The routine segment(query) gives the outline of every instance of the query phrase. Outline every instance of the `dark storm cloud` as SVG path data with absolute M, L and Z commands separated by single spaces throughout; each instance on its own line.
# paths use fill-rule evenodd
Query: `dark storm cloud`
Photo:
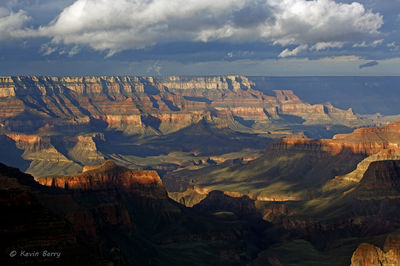
M 269 19 L 273 19 L 273 18 L 269 4 L 268 6 L 266 1 L 257 1 L 253 4 L 255 5 L 247 6 L 237 11 L 233 12 L 233 21 L 236 26 L 246 28 L 259 25 L 263 23 L 269 18 Z

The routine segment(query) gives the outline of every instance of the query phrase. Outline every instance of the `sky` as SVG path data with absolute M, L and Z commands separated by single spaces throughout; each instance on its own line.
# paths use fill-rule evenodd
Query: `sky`
M 357 2 L 326 0 L 0 0 L 0 75 L 49 75 L 53 76 L 72 75 L 208 75 L 233 74 L 279 76 L 326 75 L 400 75 L 400 0 L 366 0 Z

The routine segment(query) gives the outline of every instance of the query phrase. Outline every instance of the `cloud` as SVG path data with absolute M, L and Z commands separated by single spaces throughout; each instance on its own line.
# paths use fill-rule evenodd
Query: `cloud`
M 316 51 L 324 50 L 330 48 L 342 48 L 344 44 L 343 42 L 318 42 L 309 49 L 314 50 L 318 50 Z
M 375 66 L 379 64 L 377 61 L 371 61 L 364 64 L 362 64 L 358 67 L 361 69 L 364 68 L 371 67 Z
M 11 12 L 7 9 L 3 8 L 0 7 L 0 40 L 3 40 L 9 38 L 14 37 L 14 35 L 15 31 L 20 30 L 26 22 L 30 19 L 26 12 L 21 10 L 20 9 L 17 13 Z
M 78 46 L 73 46 L 75 47 L 71 47 L 73 48 L 68 52 L 68 56 L 71 57 L 79 53 L 80 49 Z
M 383 24 L 383 17 L 379 14 L 366 11 L 362 4 L 355 2 L 349 4 L 339 3 L 329 0 L 306 1 L 302 0 L 270 0 L 276 19 L 274 25 L 265 25 L 264 30 L 265 34 L 273 38 L 278 43 L 283 45 L 297 43 L 339 42 L 350 41 L 356 41 L 357 39 L 372 38 L 378 35 L 379 29 Z
M 160 76 L 161 74 L 161 72 L 162 66 L 161 66 L 159 61 L 158 60 L 156 61 L 147 67 L 146 72 L 147 75 Z
M 371 42 L 368 43 L 364 41 L 360 43 L 357 43 L 353 44 L 353 47 L 374 47 L 374 48 L 382 44 L 384 40 L 382 39 L 378 39 L 380 40 L 375 40 Z
M 302 51 L 306 50 L 309 47 L 306 45 L 300 45 L 292 50 L 286 49 L 281 52 L 278 56 L 279 57 L 283 58 L 291 56 L 295 56 L 299 54 Z
M 56 47 L 52 47 L 48 44 L 43 44 L 40 49 L 40 51 L 42 54 L 42 55 L 46 56 L 51 54 L 55 52 L 57 49 Z
M 336 2 L 332 0 L 227 0 L 223 1 L 209 0 L 116 0 L 112 1 L 98 0 L 77 0 L 71 5 L 67 7 L 48 25 L 43 25 L 34 30 L 27 30 L 19 33 L 19 37 L 50 37 L 53 45 L 69 45 L 88 46 L 97 51 L 107 51 L 109 56 L 124 50 L 145 48 L 156 44 L 180 41 L 191 42 L 205 42 L 220 41 L 237 43 L 256 42 L 264 42 L 283 46 L 298 45 L 293 51 L 286 49 L 281 52 L 281 57 L 298 54 L 306 45 L 315 50 L 321 50 L 329 48 L 340 48 L 346 41 L 351 43 L 376 40 L 380 35 L 379 31 L 383 23 L 383 17 L 378 13 L 374 13 L 370 10 L 366 10 L 362 4 L 355 2 L 349 4 Z

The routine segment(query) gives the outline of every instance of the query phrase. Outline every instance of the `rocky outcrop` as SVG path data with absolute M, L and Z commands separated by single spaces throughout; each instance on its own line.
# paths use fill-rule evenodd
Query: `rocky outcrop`
M 354 192 L 356 198 L 362 200 L 369 200 L 400 199 L 400 160 L 386 160 L 384 161 L 380 161 L 372 162 L 367 169 L 359 183 Z
M 388 235 L 385 241 L 383 250 L 378 247 L 371 244 L 366 243 L 360 244 L 356 250 L 355 250 L 351 259 L 351 266 L 373 266 L 377 265 L 388 266 L 400 265 L 400 235 L 398 231 Z
M 107 161 L 101 165 L 95 166 L 85 166 L 80 174 L 64 176 L 56 176 L 36 178 L 39 184 L 52 188 L 59 188 L 73 194 L 73 198 L 65 198 L 59 199 L 69 205 L 73 205 L 75 200 L 79 204 L 83 204 L 86 208 L 73 209 L 66 209 L 62 211 L 67 220 L 73 224 L 74 230 L 87 239 L 93 239 L 97 240 L 101 239 L 103 231 L 107 231 L 111 227 L 119 228 L 123 232 L 131 234 L 133 229 L 132 208 L 142 208 L 149 204 L 150 209 L 146 210 L 150 213 L 156 210 L 158 202 L 168 202 L 167 194 L 159 176 L 156 171 L 139 171 L 130 169 L 116 165 L 113 161 Z M 173 205 L 164 210 L 160 210 L 160 215 L 165 212 L 180 212 Z M 51 203 L 47 203 L 56 211 L 60 211 L 60 206 L 55 206 Z
M 235 197 L 227 194 L 222 191 L 215 190 L 208 193 L 206 197 L 193 207 L 193 208 L 197 210 L 210 212 L 223 211 L 228 211 L 236 214 L 237 216 L 246 218 L 247 219 L 261 220 L 261 215 L 257 210 L 255 206 L 254 200 L 251 200 L 248 196 Z
M 383 251 L 379 248 L 375 246 L 370 244 L 365 243 L 360 245 L 354 253 L 351 259 L 351 265 L 354 266 L 365 266 L 386 265 L 391 265 L 386 263 L 386 257 Z
M 360 183 L 361 187 L 369 190 L 382 189 L 387 189 L 392 188 L 398 190 L 400 193 L 400 161 L 392 161 L 388 160 L 386 161 L 382 161 L 372 162 L 365 173 Z
M 281 218 L 283 217 L 287 217 L 294 216 L 299 213 L 299 209 L 288 206 L 285 201 L 279 202 L 272 201 L 268 202 L 264 201 L 255 201 L 255 205 L 256 209 L 260 212 L 264 220 L 269 222 L 280 223 L 282 222 Z
M 285 138 L 271 145 L 270 149 L 277 150 L 277 151 L 282 150 L 307 151 L 311 152 L 316 151 L 323 151 L 334 155 L 346 151 L 355 154 L 374 155 L 386 150 L 388 150 L 380 155 L 375 155 L 376 159 L 383 158 L 388 158 L 400 150 L 400 121 L 381 127 L 376 127 L 360 128 L 355 130 L 349 134 L 340 134 L 336 135 L 331 139 L 307 139 Z
M 337 176 L 331 180 L 324 186 L 324 190 L 328 191 L 335 189 L 342 189 L 359 183 L 362 178 L 372 162 L 380 161 L 393 160 L 400 160 L 400 150 L 394 149 L 385 149 L 375 154 L 371 155 L 367 157 L 358 164 L 355 170 L 351 172 L 341 176 Z
M 94 167 L 84 167 L 82 173 L 80 174 L 65 176 L 60 176 L 42 177 L 36 179 L 39 183 L 46 186 L 55 187 L 71 190 L 88 191 L 115 190 L 115 189 L 133 193 L 145 194 L 147 197 L 166 198 L 166 192 L 162 184 L 161 180 L 156 171 L 133 170 L 116 165 L 113 161 L 108 161 L 101 165 Z
M 64 155 L 57 151 L 55 147 L 51 144 L 50 137 L 43 137 L 38 135 L 34 135 L 20 134 L 11 133 L 5 135 L 16 143 L 17 148 L 25 151 L 22 157 L 27 160 L 46 160 L 60 162 L 72 162 L 67 159 Z
M 187 207 L 192 207 L 200 202 L 207 197 L 207 196 L 210 191 L 206 189 L 202 189 L 197 187 L 192 187 L 194 188 L 190 188 L 183 192 L 169 192 L 168 195 L 170 198 L 181 204 L 186 206 Z
M 36 176 L 42 176 L 46 174 L 53 174 L 58 173 L 62 174 L 70 171 L 75 172 L 82 169 L 82 164 L 97 164 L 105 161 L 105 156 L 98 151 L 96 141 L 104 141 L 104 135 L 100 133 L 93 133 L 78 135 L 73 137 L 54 134 L 51 131 L 49 135 L 45 133 L 39 132 L 38 134 L 6 133 L 3 137 L 6 141 L 10 142 L 10 145 L 15 146 L 15 150 L 21 150 L 21 159 L 25 160 L 29 166 L 25 171 Z M 53 130 L 45 126 L 41 131 Z
M 105 161 L 104 155 L 99 152 L 97 146 L 96 141 L 104 142 L 105 140 L 104 135 L 100 133 L 96 133 L 92 134 L 79 135 L 73 138 L 63 138 L 58 142 L 69 143 L 74 146 L 70 149 L 69 148 L 67 154 L 70 159 L 83 164 L 83 165 L 96 164 L 100 164 Z

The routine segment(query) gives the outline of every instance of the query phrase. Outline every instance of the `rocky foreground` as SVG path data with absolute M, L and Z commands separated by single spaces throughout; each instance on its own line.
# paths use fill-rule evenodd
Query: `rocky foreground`
M 187 208 L 170 200 L 160 178 L 155 171 L 131 170 L 109 161 L 101 166 L 85 167 L 84 172 L 73 175 L 34 178 L 15 169 L 0 164 L 0 207 L 7 215 L 1 219 L 1 247 L 4 252 L 0 260 L 3 265 L 17 264 L 106 265 L 242 265 L 286 265 L 295 262 L 330 265 L 396 265 L 399 261 L 398 229 L 400 225 L 398 210 L 400 195 L 400 161 L 383 161 L 371 163 L 357 187 L 345 195 L 331 199 L 331 203 L 322 202 L 307 209 L 307 201 L 304 206 L 283 201 L 277 202 L 256 201 L 245 196 L 228 195 L 221 191 L 211 191 L 202 201 L 191 208 Z M 17 252 L 15 257 L 10 257 L 11 252 Z
M 0 208 L 5 215 L 0 220 L 1 251 L 0 264 L 5 265 L 21 264 L 26 265 L 187 265 L 242 265 L 254 258 L 259 250 L 266 245 L 269 240 L 255 241 L 257 235 L 264 234 L 264 230 L 269 226 L 265 223 L 255 229 L 249 222 L 233 217 L 224 218 L 212 214 L 201 213 L 185 207 L 169 199 L 166 191 L 157 173 L 153 171 L 133 170 L 122 167 L 110 161 L 96 167 L 86 167 L 83 173 L 67 176 L 57 176 L 39 178 L 37 183 L 32 176 L 24 174 L 13 168 L 0 164 Z

